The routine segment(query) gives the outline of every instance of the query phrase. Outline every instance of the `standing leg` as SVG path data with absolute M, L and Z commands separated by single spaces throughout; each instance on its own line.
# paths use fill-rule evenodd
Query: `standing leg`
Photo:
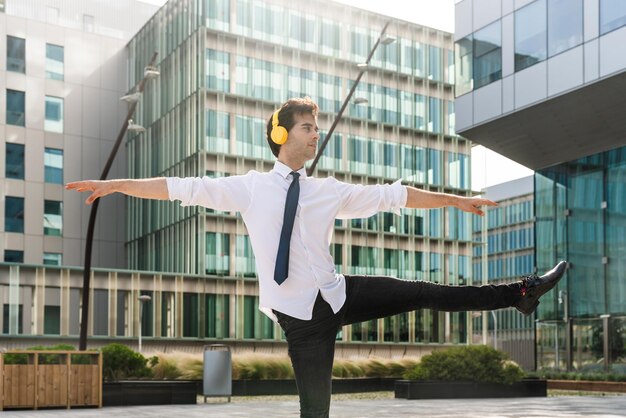
M 332 371 L 334 356 L 336 334 L 340 328 L 340 316 L 334 313 L 328 304 L 318 295 L 313 312 L 313 318 L 307 321 L 298 319 L 275 311 L 279 322 L 285 333 L 288 344 L 289 354 L 294 370 L 300 401 L 300 412 L 302 418 L 328 418 L 330 406 Z

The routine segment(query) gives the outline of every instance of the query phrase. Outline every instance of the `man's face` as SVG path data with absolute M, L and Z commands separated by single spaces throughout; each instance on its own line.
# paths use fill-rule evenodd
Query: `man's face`
M 316 118 L 310 114 L 295 114 L 294 117 L 295 124 L 289 132 L 288 140 L 281 147 L 281 154 L 294 161 L 298 161 L 305 162 L 314 158 L 316 154 L 318 141 L 320 137 L 318 132 L 318 128 Z

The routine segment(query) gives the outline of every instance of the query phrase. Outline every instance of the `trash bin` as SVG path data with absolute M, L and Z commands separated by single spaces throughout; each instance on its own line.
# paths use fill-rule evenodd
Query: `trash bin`
M 203 392 L 205 404 L 208 397 L 228 397 L 228 402 L 230 402 L 232 394 L 232 358 L 229 346 L 219 344 L 209 345 L 204 347 L 203 358 Z

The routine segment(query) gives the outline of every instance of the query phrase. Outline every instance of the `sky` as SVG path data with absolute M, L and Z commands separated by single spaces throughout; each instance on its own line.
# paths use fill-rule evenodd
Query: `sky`
M 335 0 L 335 1 L 415 23 L 454 33 L 454 0 Z M 472 190 L 479 190 L 493 185 L 533 174 L 531 170 L 481 146 L 477 145 L 472 148 Z M 167 0 L 140 0 L 148 3 L 162 5 Z

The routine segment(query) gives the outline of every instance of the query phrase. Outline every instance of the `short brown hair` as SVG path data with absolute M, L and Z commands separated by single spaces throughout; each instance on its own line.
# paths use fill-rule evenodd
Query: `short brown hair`
M 289 132 L 295 124 L 294 115 L 310 114 L 315 117 L 317 117 L 319 112 L 319 106 L 309 97 L 307 96 L 303 98 L 292 98 L 286 101 L 281 107 L 278 114 L 278 119 L 279 125 L 285 128 Z M 272 114 L 267 121 L 266 138 L 271 150 L 275 157 L 278 157 L 281 145 L 273 142 L 271 138 L 272 124 Z

